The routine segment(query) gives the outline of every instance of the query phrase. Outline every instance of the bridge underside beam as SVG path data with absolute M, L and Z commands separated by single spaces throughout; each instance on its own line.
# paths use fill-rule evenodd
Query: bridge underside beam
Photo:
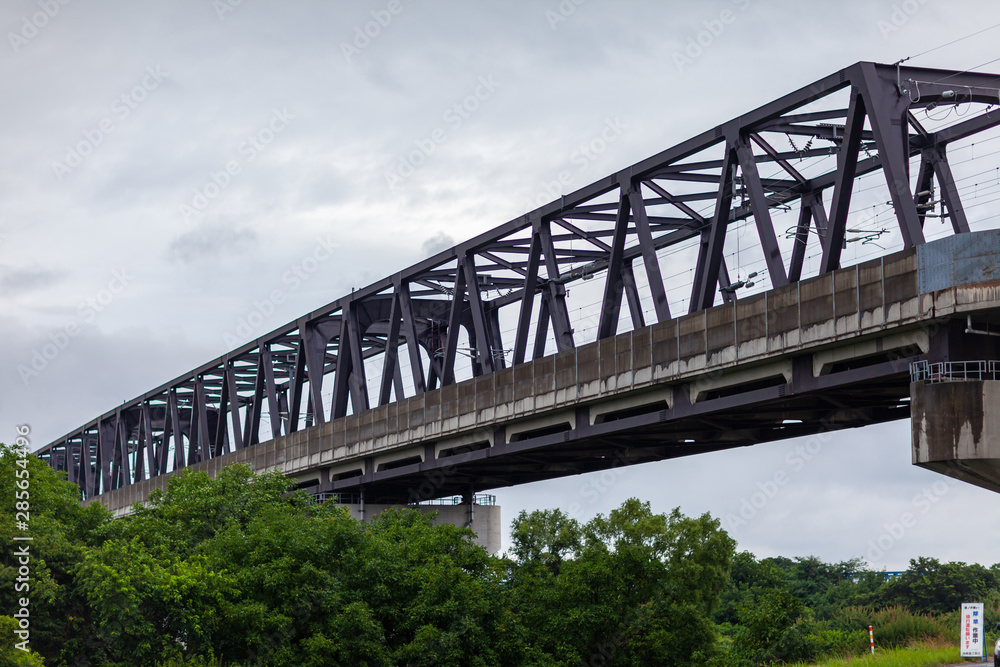
M 449 456 L 333 481 L 322 490 L 352 496 L 364 489 L 366 498 L 392 503 L 413 502 L 462 493 L 469 488 L 484 490 L 668 459 L 795 437 L 827 433 L 909 417 L 909 362 L 923 357 L 917 356 L 812 379 L 798 378 L 794 385 L 780 385 L 634 415 L 592 425 L 584 414 L 577 417 L 577 427 L 506 443 L 501 432 L 497 443 L 487 448 L 459 451 Z
M 917 364 L 954 363 L 970 359 L 1000 359 L 1000 337 L 981 332 L 1000 332 L 1000 281 L 991 280 L 1000 242 L 1000 230 L 940 239 L 923 246 L 761 294 L 756 300 L 740 300 L 428 392 L 422 396 L 353 415 L 194 464 L 212 475 L 229 462 L 246 462 L 259 471 L 280 469 L 317 493 L 336 494 L 346 503 L 365 495 L 366 502 L 401 504 L 813 434 L 824 445 L 836 431 L 909 417 L 911 410 L 911 369 Z M 166 481 L 162 476 L 99 495 L 99 500 L 118 512 Z M 949 434 L 949 422 L 923 407 L 915 405 L 924 432 Z M 975 402 L 959 398 L 947 403 L 960 412 Z M 149 410 L 153 431 L 160 429 L 161 412 Z M 950 465 L 971 480 L 980 472 Z M 175 417 L 180 434 L 189 432 L 189 424 Z M 936 455 L 925 457 L 933 469 L 944 459 Z M 951 430 L 965 438 L 965 422 Z M 816 453 L 808 442 L 802 458 Z M 1000 375 L 1000 361 L 989 365 Z
M 431 392 L 566 353 L 686 311 L 695 316 L 721 304 L 754 303 L 759 294 L 739 299 L 737 290 L 750 287 L 750 276 L 730 275 L 726 262 L 741 226 L 754 228 L 752 249 L 762 257 L 764 279 L 776 291 L 837 271 L 848 232 L 849 209 L 857 178 L 881 170 L 905 247 L 923 244 L 923 223 L 933 199 L 926 193 L 936 181 L 956 235 L 965 235 L 970 227 L 947 157 L 947 146 L 1000 126 L 1000 114 L 987 112 L 1000 91 L 1000 75 L 857 63 L 665 150 L 330 303 L 111 410 L 36 452 L 54 467 L 66 470 L 88 498 L 289 436 L 306 429 L 387 409 Z M 594 278 L 600 282 L 597 313 L 569 305 L 569 287 Z M 928 131 L 917 122 L 915 113 L 960 102 L 970 108 Z M 778 220 L 795 203 L 802 209 L 790 236 Z M 916 193 L 909 182 L 909 160 L 921 161 Z M 818 267 L 806 266 L 809 243 L 823 255 Z M 324 241 L 312 251 L 317 261 L 332 251 Z

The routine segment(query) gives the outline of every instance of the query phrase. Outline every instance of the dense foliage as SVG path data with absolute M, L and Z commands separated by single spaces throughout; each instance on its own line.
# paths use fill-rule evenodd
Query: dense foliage
M 244 466 L 230 466 L 215 477 L 184 471 L 126 518 L 115 520 L 99 504 L 80 505 L 76 487 L 37 460 L 0 445 L 0 530 L 6 546 L 30 532 L 30 654 L 10 648 L 17 642 L 19 593 L 15 592 L 19 563 L 12 547 L 0 558 L 1 665 L 474 665 L 757 665 L 866 650 L 868 624 L 876 624 L 882 646 L 903 645 L 918 638 L 957 635 L 957 601 L 987 599 L 990 619 L 1000 615 L 997 587 L 1000 569 L 920 559 L 904 575 L 888 582 L 856 561 L 829 565 L 813 558 L 759 560 L 749 553 L 734 553 L 735 543 L 713 518 L 654 513 L 648 504 L 634 499 L 583 524 L 558 510 L 523 512 L 513 521 L 509 554 L 492 557 L 468 539 L 471 531 L 448 525 L 434 526 L 426 514 L 392 509 L 363 524 L 332 503 L 317 505 L 279 474 L 256 475 Z M 17 470 L 30 481 L 30 530 L 20 532 L 15 519 Z
M 888 580 L 884 572 L 866 570 L 859 559 L 829 565 L 814 557 L 790 559 L 781 557 L 758 560 L 748 552 L 737 553 L 716 619 L 728 646 L 723 664 L 738 667 L 812 660 L 824 655 L 863 654 L 869 647 L 868 626 L 874 626 L 877 646 L 884 649 L 902 647 L 925 641 L 958 645 L 960 603 L 978 601 L 986 603 L 986 627 L 992 630 L 1000 620 L 1000 564 L 988 569 L 976 564 L 952 563 L 943 564 L 932 558 L 913 559 L 904 574 Z M 989 630 L 989 646 L 996 638 L 996 631 Z
M 557 512 L 522 513 L 514 522 L 515 559 L 491 556 L 468 539 L 472 532 L 449 525 L 433 526 L 428 515 L 392 509 L 363 524 L 334 504 L 316 505 L 279 474 L 254 475 L 246 466 L 229 466 L 214 479 L 203 473 L 182 472 L 128 518 L 113 521 L 100 505 L 80 506 L 75 487 L 29 456 L 32 516 L 31 646 L 50 665 L 258 664 L 275 665 L 576 665 L 596 659 L 602 664 L 691 665 L 716 648 L 717 638 L 712 616 L 726 582 L 734 544 L 714 519 L 654 514 L 646 503 L 630 500 L 619 509 L 581 525 Z M 16 560 L 6 551 L 0 572 L 0 605 L 15 609 Z M 6 483 L 0 514 L 7 545 L 13 536 L 13 487 Z M 17 466 L 15 452 L 6 448 L 0 457 L 0 478 L 13 480 Z

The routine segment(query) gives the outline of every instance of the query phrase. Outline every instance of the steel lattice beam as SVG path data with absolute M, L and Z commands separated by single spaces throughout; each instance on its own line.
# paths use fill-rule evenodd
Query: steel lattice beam
M 272 438 L 455 382 L 460 361 L 476 376 L 545 355 L 547 348 L 562 352 L 584 342 L 566 300 L 567 286 L 603 275 L 596 340 L 617 333 L 624 295 L 634 328 L 646 324 L 637 277 L 644 280 L 656 321 L 670 319 L 661 250 L 697 242 L 697 263 L 685 287 L 691 312 L 737 298 L 724 257 L 728 229 L 749 217 L 773 288 L 805 278 L 804 256 L 812 234 L 822 251 L 820 274 L 839 268 L 854 184 L 858 177 L 882 170 L 905 247 L 920 244 L 935 182 L 955 233 L 969 232 L 969 223 L 947 157 L 947 146 L 1000 125 L 1000 114 L 979 114 L 931 131 L 920 126 L 914 112 L 954 102 L 956 89 L 968 104 L 996 104 L 1000 87 L 999 75 L 890 66 L 862 62 L 835 73 L 626 168 L 301 317 L 120 406 L 38 451 L 38 455 L 68 474 L 86 498 L 260 442 Z M 785 262 L 772 212 L 797 203 L 800 209 Z M 792 162 L 829 157 L 829 169 L 806 176 Z M 500 325 L 500 312 L 509 306 L 515 325 L 507 341 Z M 769 137 L 787 135 L 793 151 L 779 151 Z M 910 158 L 920 159 L 915 185 L 911 189 Z M 806 108 L 817 101 L 832 108 Z M 778 175 L 762 176 L 764 166 Z

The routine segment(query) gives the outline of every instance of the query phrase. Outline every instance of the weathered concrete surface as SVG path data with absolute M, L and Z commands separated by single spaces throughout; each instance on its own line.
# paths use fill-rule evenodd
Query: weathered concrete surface
M 374 480 L 403 468 L 429 466 L 471 446 L 488 448 L 499 455 L 505 446 L 561 424 L 571 429 L 613 418 L 615 412 L 641 405 L 670 410 L 678 400 L 695 403 L 769 379 L 790 380 L 789 357 L 807 355 L 815 378 L 843 361 L 898 352 L 927 352 L 929 327 L 936 318 L 974 308 L 978 299 L 966 299 L 955 286 L 930 295 L 919 295 L 917 250 L 909 249 L 844 269 L 598 341 L 318 425 L 188 466 L 214 475 L 230 462 L 247 462 L 257 473 L 278 469 L 304 483 L 335 491 L 338 479 Z M 144 501 L 152 489 L 165 486 L 171 472 L 94 497 L 113 510 Z M 993 296 L 993 305 L 1000 308 L 1000 287 Z
M 996 492 L 1000 492 L 1000 381 L 986 380 L 963 380 L 936 383 L 916 382 L 911 385 L 912 459 L 914 464 Z
M 692 412 L 692 406 L 778 384 L 791 395 L 849 368 L 862 368 L 883 362 L 892 366 L 891 373 L 906 373 L 908 364 L 896 362 L 922 355 L 930 361 L 947 361 L 954 352 L 933 347 L 932 341 L 948 330 L 950 320 L 1000 315 L 1000 284 L 991 263 L 1000 251 L 981 253 L 982 248 L 1000 248 L 1000 229 L 969 234 L 961 242 L 944 239 L 622 334 L 308 428 L 189 466 L 215 475 L 226 464 L 246 461 L 257 473 L 276 469 L 322 491 L 347 492 L 405 477 L 398 499 L 405 503 L 435 497 L 420 490 L 430 476 L 478 455 L 500 461 L 525 443 L 563 430 L 568 442 L 576 433 L 639 411 L 658 412 L 663 423 Z M 144 500 L 151 489 L 164 486 L 173 472 L 104 493 L 94 498 L 114 510 Z M 476 488 L 481 490 L 503 485 L 492 479 Z

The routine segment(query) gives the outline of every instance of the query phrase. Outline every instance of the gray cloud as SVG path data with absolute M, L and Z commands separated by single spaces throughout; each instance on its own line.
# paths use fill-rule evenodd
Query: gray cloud
M 0 441 L 29 418 L 42 439 L 56 437 L 94 416 L 222 353 L 218 343 L 255 301 L 282 287 L 282 275 L 322 238 L 337 239 L 336 257 L 281 305 L 289 319 L 523 213 L 563 169 L 575 170 L 573 155 L 613 117 L 629 124 L 620 138 L 576 173 L 568 189 L 576 189 L 862 59 L 891 63 L 1000 21 L 1000 9 L 992 0 L 969 0 L 960 11 L 945 3 L 924 3 L 893 30 L 884 29 L 898 1 L 844 0 L 831 12 L 828 5 L 780 0 L 714 0 L 698 3 L 639 0 L 626 3 L 517 0 L 500 4 L 402 0 L 403 10 L 348 61 L 342 49 L 384 4 L 296 0 L 279 4 L 241 2 L 220 18 L 215 3 L 193 0 L 152 3 L 71 2 L 15 52 L 6 38 L 0 51 L 7 132 L 0 134 L 0 263 L 7 266 L 0 281 L 0 369 Z M 740 544 L 763 555 L 813 553 L 830 561 L 860 555 L 935 476 L 909 465 L 907 428 L 902 422 L 837 435 L 815 466 L 806 466 L 745 526 L 733 527 Z M 602 483 L 599 473 L 498 491 L 507 518 L 524 509 L 582 504 L 580 517 L 607 511 L 632 494 L 649 499 L 658 511 L 730 513 L 781 465 L 792 441 L 629 468 L 591 504 L 580 489 Z M 965 539 L 968 534 L 997 534 L 996 496 L 964 485 L 955 490 L 881 561 L 892 569 L 914 554 L 992 563 L 1000 560 L 997 541 Z M 136 277 L 126 293 L 25 388 L 14 369 L 122 268 Z M 997 33 L 985 33 L 909 62 L 921 66 L 963 69 L 983 63 Z M 419 167 L 393 190 L 385 176 L 438 126 L 448 131 Z M 502 85 L 456 127 L 443 117 L 485 75 Z M 189 222 L 178 211 L 234 160 L 240 172 Z M 0 4 L 0 24 L 14 33 L 39 7 L 31 0 Z M 692 38 L 716 28 L 698 55 L 681 70 L 674 62 Z M 170 74 L 139 102 L 133 93 L 151 66 Z M 276 107 L 296 115 L 286 130 L 272 137 L 262 132 Z M 953 519 L 955 504 L 983 507 L 978 528 Z M 60 181 L 52 168 L 74 150 L 81 163 Z M 665 275 L 687 271 L 672 254 Z M 722 30 L 716 22 L 725 10 L 737 17 Z M 136 103 L 117 111 L 122 94 Z
M 41 289 L 54 285 L 65 277 L 66 272 L 38 267 L 16 268 L 0 265 L 0 289 L 9 296 Z
M 421 248 L 425 256 L 431 256 L 455 245 L 454 238 L 443 232 L 438 232 L 433 236 L 424 241 Z
M 195 262 L 213 260 L 223 256 L 241 254 L 257 244 L 258 237 L 255 231 L 251 229 L 214 224 L 201 226 L 189 232 L 182 234 L 171 241 L 167 251 L 168 258 L 172 261 L 190 264 Z

